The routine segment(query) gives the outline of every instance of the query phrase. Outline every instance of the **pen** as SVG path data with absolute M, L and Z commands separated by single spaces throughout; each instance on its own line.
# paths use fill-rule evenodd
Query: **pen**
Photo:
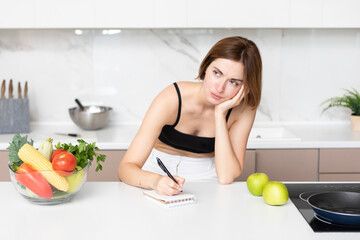
M 157 162 L 160 167 L 173 181 L 178 184 L 178 182 L 176 180 L 168 170 L 162 162 L 158 157 L 156 157 L 157 161 Z M 181 191 L 182 193 L 182 190 Z

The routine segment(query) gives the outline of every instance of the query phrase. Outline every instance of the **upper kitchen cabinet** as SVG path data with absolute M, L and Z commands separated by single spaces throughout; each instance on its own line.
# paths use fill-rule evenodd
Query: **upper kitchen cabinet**
M 356 0 L 291 0 L 290 13 L 290 27 L 293 28 L 360 28 L 360 1 Z
M 155 0 L 154 3 L 154 27 L 157 28 L 182 28 L 187 25 L 187 1 L 181 0 Z
M 92 28 L 96 29 L 117 28 L 360 28 L 360 0 L 354 0 L 232 0 L 60 0 L 0 0 L 0 28 L 4 29 L 19 28 L 43 28 L 47 29 L 68 28 Z
M 154 28 L 154 10 L 155 0 L 95 0 L 95 16 L 96 28 Z
M 291 1 L 290 10 L 290 26 L 294 28 L 317 28 L 322 27 L 323 21 L 323 13 L 322 9 L 323 5 L 323 0 L 293 0 Z
M 244 0 L 198 0 L 192 1 L 188 0 L 188 27 L 203 28 L 266 28 L 270 27 L 283 28 L 289 27 L 290 20 L 289 17 L 290 1 L 286 0 L 254 0 L 250 1 Z
M 360 0 L 323 0 L 323 27 L 345 28 L 360 28 Z
M 0 28 L 6 29 L 17 28 L 35 28 L 35 12 L 34 8 L 35 4 L 35 0 L 0 0 Z
M 36 0 L 35 9 L 35 24 L 36 28 L 90 28 L 95 26 L 94 9 L 94 0 L 56 0 L 52 1 L 44 0 Z

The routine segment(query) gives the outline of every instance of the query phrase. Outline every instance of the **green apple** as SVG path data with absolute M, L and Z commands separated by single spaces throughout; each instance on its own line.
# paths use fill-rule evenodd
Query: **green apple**
M 276 181 L 270 181 L 272 182 L 267 183 L 264 188 L 263 191 L 263 197 L 265 202 L 270 205 L 281 205 L 285 204 L 288 200 L 289 196 L 288 191 L 286 187 L 283 183 Z
M 264 186 L 269 182 L 269 180 L 268 176 L 264 173 L 252 173 L 247 179 L 247 186 L 250 193 L 256 196 L 261 196 L 263 193 Z

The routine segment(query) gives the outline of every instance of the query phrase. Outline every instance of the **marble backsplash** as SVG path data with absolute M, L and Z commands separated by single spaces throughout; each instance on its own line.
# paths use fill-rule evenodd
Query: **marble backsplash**
M 155 29 L 126 29 L 119 33 L 100 30 L 84 30 L 75 32 L 74 30 L 0 30 L 0 80 L 12 78 L 15 83 L 28 81 L 31 116 L 32 122 L 71 122 L 67 109 L 76 105 L 73 99 L 78 98 L 85 104 L 95 104 L 111 106 L 115 109 L 110 121 L 120 123 L 137 123 L 141 121 L 153 98 L 166 86 L 175 81 L 193 81 L 197 74 L 199 64 L 212 45 L 223 37 L 238 35 L 246 37 L 254 41 L 258 46 L 262 55 L 263 65 L 263 95 L 255 122 L 323 122 L 348 121 L 349 113 L 348 109 L 332 109 L 321 115 L 320 103 L 329 97 L 343 95 L 343 89 L 355 88 L 360 90 L 360 29 L 354 29 Z

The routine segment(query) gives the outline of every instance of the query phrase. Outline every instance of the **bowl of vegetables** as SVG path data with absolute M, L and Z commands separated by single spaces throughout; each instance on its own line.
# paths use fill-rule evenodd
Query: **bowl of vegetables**
M 94 151 L 98 149 L 93 142 L 91 145 L 80 139 L 76 141 L 80 144 L 75 145 L 64 143 L 58 143 L 54 151 L 51 138 L 42 142 L 37 150 L 33 145 L 33 140 L 28 141 L 27 136 L 23 137 L 16 133 L 8 149 L 10 150 L 8 167 L 10 172 L 10 178 L 17 192 L 26 199 L 35 204 L 43 204 L 47 205 L 64 203 L 72 199 L 82 188 L 86 181 L 89 168 L 93 159 L 96 158 L 98 165 L 97 170 L 102 169 L 100 162 L 104 162 L 106 157 Z

